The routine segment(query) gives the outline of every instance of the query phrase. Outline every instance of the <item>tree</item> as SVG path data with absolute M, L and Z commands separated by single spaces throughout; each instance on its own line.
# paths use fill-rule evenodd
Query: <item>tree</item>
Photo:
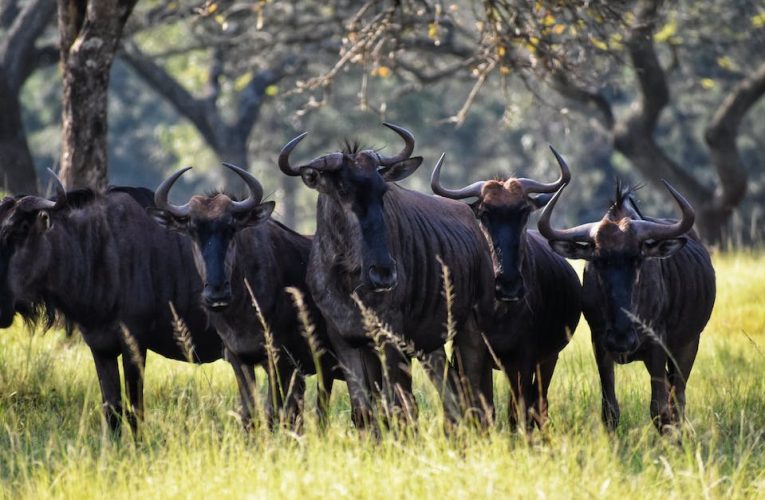
M 107 106 L 109 79 L 113 60 L 123 28 L 135 5 L 138 0 L 58 0 L 58 16 L 61 62 L 63 73 L 63 108 L 62 115 L 63 133 L 61 163 L 61 176 L 65 185 L 101 189 L 107 185 Z
M 35 43 L 53 18 L 56 5 L 54 0 L 33 0 L 20 7 L 16 1 L 0 2 L 0 24 L 8 28 L 0 42 L 0 107 L 3 111 L 0 115 L 0 165 L 3 177 L 0 181 L 6 190 L 15 193 L 21 192 L 33 194 L 37 192 L 37 181 L 32 157 L 27 141 L 22 119 L 22 111 L 19 96 L 21 88 L 28 77 L 39 66 L 52 63 L 55 59 L 55 48 L 51 46 L 37 48 Z

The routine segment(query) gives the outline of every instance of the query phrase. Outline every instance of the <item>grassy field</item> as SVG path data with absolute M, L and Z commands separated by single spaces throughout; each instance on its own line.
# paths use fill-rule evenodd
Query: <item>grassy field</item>
M 571 345 L 564 351 L 552 385 L 550 426 L 528 439 L 510 432 L 504 422 L 508 388 L 501 376 L 494 376 L 499 396 L 499 425 L 485 433 L 468 431 L 446 438 L 441 431 L 442 420 L 437 395 L 418 370 L 415 389 L 422 410 L 416 434 L 406 437 L 383 436 L 380 441 L 359 435 L 350 424 L 347 396 L 342 383 L 334 395 L 331 427 L 322 433 L 311 415 L 304 434 L 258 431 L 244 435 L 234 413 L 238 401 L 231 369 L 221 361 L 207 366 L 193 366 L 148 356 L 145 436 L 141 442 L 111 439 L 102 434 L 98 385 L 89 351 L 80 341 L 67 341 L 60 331 L 31 335 L 19 326 L 0 334 L 0 497 L 130 498 L 227 496 L 240 497 L 469 497 L 496 495 L 526 498 L 637 497 L 646 498 L 765 497 L 765 263 L 762 255 L 738 254 L 715 257 L 719 296 L 712 320 L 705 333 L 688 390 L 688 435 L 681 446 L 659 437 L 648 418 L 649 378 L 641 364 L 617 368 L 617 391 L 622 407 L 622 421 L 617 435 L 610 435 L 600 426 L 599 389 L 586 323 L 580 326 Z M 313 381 L 309 408 L 313 410 Z

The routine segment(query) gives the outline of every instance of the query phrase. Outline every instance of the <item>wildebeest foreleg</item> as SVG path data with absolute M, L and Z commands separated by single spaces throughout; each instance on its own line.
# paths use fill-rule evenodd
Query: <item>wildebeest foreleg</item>
M 401 418 L 403 422 L 412 423 L 416 421 L 417 415 L 417 406 L 412 390 L 411 360 L 395 345 L 388 343 L 385 347 L 385 356 L 387 377 L 384 381 L 385 395 L 394 420 Z
M 667 375 L 667 363 L 668 357 L 662 346 L 655 345 L 650 348 L 647 356 L 644 361 L 651 379 L 651 394 L 650 413 L 655 426 L 661 434 L 666 434 L 672 431 L 673 421 L 669 400 L 669 383 Z
M 602 421 L 608 430 L 613 431 L 617 428 L 620 418 L 620 410 L 615 391 L 614 361 L 601 344 L 596 340 L 597 336 L 593 331 L 593 346 L 599 375 L 602 394 Z
M 531 429 L 532 423 L 529 417 L 529 410 L 534 403 L 535 395 L 533 384 L 533 372 L 528 359 L 524 357 L 519 363 L 511 363 L 507 362 L 503 363 L 507 372 L 510 388 L 510 395 L 508 403 L 508 419 L 511 429 L 515 431 L 520 423 L 524 425 L 527 430 Z
M 138 352 L 123 352 L 122 357 L 123 370 L 125 379 L 125 386 L 129 404 L 126 412 L 126 416 L 134 436 L 136 439 L 139 435 L 138 425 L 143 420 L 144 412 L 143 399 L 144 373 L 146 353 L 146 349 L 138 348 Z
M 247 430 L 252 429 L 252 416 L 255 410 L 256 379 L 255 378 L 254 365 L 242 362 L 232 353 L 227 350 L 225 356 L 230 363 L 234 372 L 240 396 L 241 404 L 241 411 L 240 415 L 243 427 Z
M 670 359 L 668 363 L 668 371 L 670 387 L 670 402 L 672 409 L 673 417 L 677 423 L 682 423 L 684 419 L 684 415 L 686 398 L 685 394 L 687 382 L 690 375 L 697 354 L 699 343 L 698 336 L 695 340 L 673 354 L 675 360 Z
M 464 405 L 463 412 L 470 420 L 476 417 L 481 424 L 485 425 L 494 417 L 493 390 L 483 391 L 486 389 L 487 371 L 491 371 L 493 365 L 490 360 L 488 349 L 479 330 L 471 319 L 458 333 L 454 338 L 453 344 L 454 350 L 451 366 L 456 370 L 460 402 Z M 451 378 L 451 387 L 455 379 Z
M 349 345 L 333 326 L 328 325 L 327 330 L 328 336 L 347 384 L 352 411 L 352 420 L 355 426 L 360 429 L 366 428 L 373 423 L 372 388 L 368 382 L 367 370 L 365 366 L 368 356 L 365 355 L 365 348 L 356 348 Z
M 121 394 L 121 384 L 117 358 L 117 353 L 105 353 L 92 351 L 102 396 L 104 417 L 110 431 L 115 433 L 119 433 L 122 413 Z
M 269 380 L 268 391 L 267 411 L 270 425 L 273 429 L 276 425 L 285 425 L 288 429 L 298 432 L 302 429 L 302 413 L 304 404 L 305 382 L 304 374 L 290 362 L 289 356 L 282 354 L 279 358 L 277 364 L 277 380 L 273 381 Z
M 533 392 L 534 396 L 531 402 L 530 409 L 533 413 L 530 417 L 539 428 L 542 428 L 548 419 L 548 392 L 551 381 L 558 359 L 557 354 L 537 364 L 535 371 L 533 385 Z

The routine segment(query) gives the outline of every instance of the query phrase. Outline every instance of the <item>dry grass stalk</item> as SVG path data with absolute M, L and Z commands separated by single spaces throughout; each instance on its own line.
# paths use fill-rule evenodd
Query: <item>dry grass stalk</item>
M 178 314 L 172 302 L 168 302 L 173 319 L 172 323 L 174 336 L 177 344 L 181 350 L 187 362 L 193 363 L 195 358 L 195 347 L 193 343 L 189 329 L 183 320 Z

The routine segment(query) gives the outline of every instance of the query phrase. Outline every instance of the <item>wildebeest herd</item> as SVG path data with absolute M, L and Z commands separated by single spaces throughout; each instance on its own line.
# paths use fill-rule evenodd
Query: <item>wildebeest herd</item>
M 305 134 L 287 143 L 278 157 L 278 169 L 318 192 L 316 235 L 305 237 L 271 218 L 275 202 L 263 200 L 263 188 L 254 175 L 225 163 L 247 185 L 250 194 L 242 201 L 221 192 L 192 198 L 182 206 L 169 203 L 167 194 L 186 168 L 167 178 L 154 193 L 144 188 L 112 187 L 101 193 L 85 189 L 66 191 L 59 181 L 53 199 L 27 195 L 8 196 L 0 204 L 0 327 L 7 328 L 17 313 L 31 323 L 43 320 L 49 327 L 57 317 L 79 329 L 94 358 L 108 426 L 117 432 L 124 417 L 135 432 L 143 412 L 143 376 L 147 349 L 168 358 L 203 363 L 225 358 L 232 365 L 241 397 L 243 425 L 250 427 L 255 409 L 255 365 L 266 368 L 268 388 L 265 410 L 268 422 L 298 428 L 302 420 L 306 375 L 317 374 L 319 418 L 325 423 L 334 379 L 347 382 L 354 425 L 366 428 L 394 418 L 406 422 L 416 417 L 417 407 L 412 390 L 411 361 L 418 358 L 441 395 L 447 423 L 491 421 L 494 414 L 493 369 L 503 370 L 510 382 L 509 424 L 541 427 L 547 419 L 548 392 L 559 354 L 571 338 L 582 312 L 589 324 L 601 383 L 603 422 L 615 429 L 620 416 L 614 388 L 614 364 L 643 360 L 651 377 L 651 417 L 662 434 L 682 424 L 686 385 L 715 297 L 715 278 L 709 255 L 693 231 L 694 211 L 684 197 L 667 184 L 682 213 L 679 221 L 643 217 L 630 190 L 617 183 L 615 199 L 602 220 L 567 229 L 554 229 L 550 217 L 571 177 L 569 166 L 554 149 L 561 176 L 551 184 L 524 178 L 479 181 L 458 190 L 442 186 L 443 154 L 435 166 L 430 183 L 435 196 L 406 189 L 396 184 L 420 167 L 413 135 L 401 126 L 384 124 L 403 139 L 402 151 L 390 157 L 354 146 L 298 164 L 290 156 Z M 583 285 L 566 259 L 586 259 Z M 128 402 L 123 406 L 118 360 L 121 354 Z M 530 213 L 543 208 L 536 232 L 527 228 Z

